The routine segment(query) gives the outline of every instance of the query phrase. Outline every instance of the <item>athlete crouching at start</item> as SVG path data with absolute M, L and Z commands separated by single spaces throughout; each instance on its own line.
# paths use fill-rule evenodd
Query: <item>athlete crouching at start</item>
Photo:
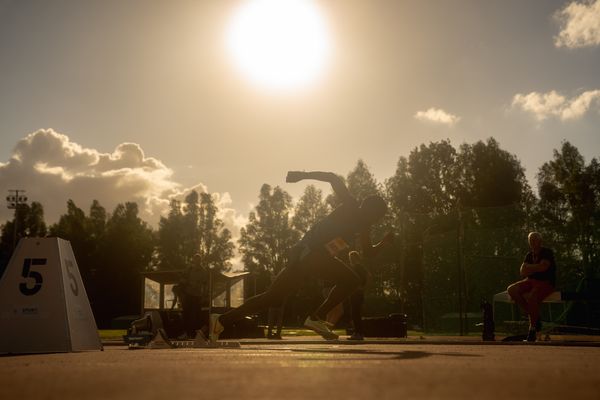
M 291 250 L 289 263 L 277 276 L 267 291 L 248 299 L 243 305 L 224 314 L 212 314 L 210 318 L 209 332 L 210 340 L 215 342 L 226 326 L 248 315 L 254 314 L 267 307 L 279 307 L 288 296 L 294 292 L 307 276 L 335 283 L 326 300 L 305 320 L 305 325 L 330 341 L 338 338 L 324 321 L 328 312 L 354 292 L 361 284 L 361 278 L 337 256 L 348 253 L 358 236 L 364 255 L 368 257 L 393 238 L 390 233 L 380 242 L 372 246 L 370 239 L 370 228 L 385 215 L 387 208 L 385 201 L 379 196 L 368 196 L 360 205 L 351 195 L 341 178 L 331 172 L 311 172 L 289 171 L 285 181 L 293 183 L 305 179 L 311 179 L 330 183 L 341 204 L 327 216 L 315 224 Z

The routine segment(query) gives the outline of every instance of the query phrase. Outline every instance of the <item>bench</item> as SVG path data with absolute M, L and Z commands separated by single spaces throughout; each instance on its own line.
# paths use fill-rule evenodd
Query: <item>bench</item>
M 496 304 L 497 302 L 514 304 L 514 302 L 506 290 L 502 292 L 498 293 L 493 296 L 493 305 L 492 303 L 494 317 L 495 319 L 496 311 Z M 566 311 L 566 304 L 561 291 L 555 291 L 544 299 L 542 303 L 550 304 L 553 303 L 558 303 L 563 305 L 563 312 Z M 511 313 L 512 318 L 513 322 L 515 318 L 514 307 L 511 307 Z M 552 314 L 552 309 L 550 306 L 549 311 L 549 315 L 551 320 L 553 319 Z

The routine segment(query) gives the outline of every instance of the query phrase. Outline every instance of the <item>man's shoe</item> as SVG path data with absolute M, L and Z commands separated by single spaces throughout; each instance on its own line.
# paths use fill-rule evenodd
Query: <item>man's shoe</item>
M 532 330 L 529 330 L 526 340 L 528 342 L 535 342 L 537 338 L 537 333 L 535 329 L 530 329 Z
M 362 341 L 364 340 L 364 336 L 362 334 L 355 332 L 349 338 L 348 336 L 348 340 L 357 341 Z
M 281 335 L 277 333 L 272 333 L 267 335 L 267 338 L 273 340 L 283 340 Z
M 323 321 L 319 320 L 313 320 L 309 315 L 304 322 L 304 326 L 314 331 L 320 335 L 327 340 L 338 340 L 338 335 L 331 331 L 328 327 Z
M 219 320 L 220 314 L 215 313 L 210 315 L 209 332 L 209 339 L 211 343 L 215 343 L 219 339 L 219 335 L 223 332 L 224 328 L 222 324 L 221 324 Z

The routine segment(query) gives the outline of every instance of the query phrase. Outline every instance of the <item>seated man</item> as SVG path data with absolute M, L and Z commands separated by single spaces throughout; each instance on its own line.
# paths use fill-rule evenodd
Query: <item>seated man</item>
M 548 248 L 542 247 L 542 240 L 541 235 L 537 232 L 531 232 L 528 236 L 528 241 L 530 248 L 520 268 L 520 274 L 523 279 L 511 285 L 507 289 L 508 293 L 515 303 L 519 305 L 529 316 L 529 332 L 527 338 L 528 341 L 535 341 L 537 332 L 541 331 L 540 312 L 540 306 L 544 299 L 555 290 L 556 270 L 556 266 L 552 250 Z

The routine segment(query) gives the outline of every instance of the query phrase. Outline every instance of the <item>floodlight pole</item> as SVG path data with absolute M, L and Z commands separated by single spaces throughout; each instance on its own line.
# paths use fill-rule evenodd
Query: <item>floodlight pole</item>
M 27 197 L 23 195 L 25 192 L 25 190 L 19 189 L 9 189 L 9 194 L 6 198 L 7 202 L 7 209 L 14 209 L 13 234 L 13 252 L 16 247 L 17 241 L 18 212 L 20 205 L 27 202 Z
M 211 328 L 210 325 L 210 317 L 212 312 L 213 288 L 213 273 L 212 269 L 210 265 L 208 265 L 209 277 L 209 298 L 208 313 L 209 329 Z
M 460 333 L 461 336 L 468 334 L 468 312 L 467 303 L 468 299 L 465 275 L 464 260 L 464 223 L 461 209 L 460 200 L 457 200 L 457 207 L 458 222 L 457 233 L 457 244 L 458 278 L 458 289 L 459 311 Z

